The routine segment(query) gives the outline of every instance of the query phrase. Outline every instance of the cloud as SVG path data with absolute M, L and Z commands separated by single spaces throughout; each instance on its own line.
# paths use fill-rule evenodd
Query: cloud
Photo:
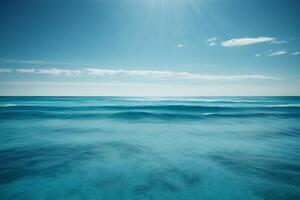
M 300 51 L 296 51 L 298 52 L 294 52 L 293 55 L 298 56 L 296 55 L 300 55 Z
M 39 74 L 57 76 L 63 75 L 64 76 L 71 76 L 76 77 L 81 75 L 86 76 L 110 77 L 115 76 L 123 76 L 137 78 L 144 78 L 164 80 L 216 80 L 214 81 L 223 80 L 263 80 L 270 79 L 277 80 L 280 78 L 270 76 L 260 75 L 213 75 L 201 74 L 186 72 L 163 71 L 155 70 L 136 70 L 114 69 L 91 68 L 77 69 L 64 69 L 52 68 L 48 69 L 20 68 L 15 70 L 15 72 L 20 73 L 24 73 Z M 9 72 L 3 69 L 2 69 L 2 72 Z
M 32 73 L 37 74 L 54 75 L 60 75 L 73 76 L 77 76 L 83 73 L 82 72 L 81 70 L 61 69 L 54 68 L 46 69 L 32 69 L 34 68 L 27 69 L 22 68 L 15 70 L 20 73 Z
M 0 73 L 9 73 L 13 70 L 10 69 L 0 68 Z
M 59 69 L 54 68 L 50 69 L 41 69 L 37 71 L 38 74 L 42 74 L 55 75 L 60 75 L 75 76 L 79 75 L 83 72 L 81 70 L 77 70 L 63 69 Z
M 122 73 L 123 70 L 113 70 L 105 69 L 91 68 L 87 68 L 89 69 L 85 69 L 85 70 L 88 75 L 103 76 L 110 76 L 115 75 L 121 73 Z
M 217 44 L 216 40 L 217 42 L 217 37 L 212 37 L 214 38 L 210 38 L 206 40 L 206 44 L 207 42 L 209 46 L 216 46 Z
M 16 71 L 20 73 L 35 73 L 35 69 L 17 69 Z
M 207 38 L 206 42 L 209 43 L 215 42 L 217 39 L 217 37 L 213 37 L 208 39 Z
M 269 76 L 261 75 L 205 75 L 186 72 L 161 71 L 149 70 L 121 70 L 123 69 L 112 70 L 93 68 L 89 68 L 91 69 L 86 69 L 87 73 L 87 74 L 92 75 L 104 77 L 102 76 L 110 76 L 119 75 L 135 77 L 145 77 L 157 79 L 164 79 L 195 80 L 235 80 L 256 79 L 277 79 L 279 78 Z
M 178 48 L 184 48 L 188 47 L 188 45 L 180 43 L 180 44 L 177 45 Z
M 269 42 L 275 41 L 276 38 L 272 37 L 258 37 L 254 38 L 234 38 L 226 41 L 222 43 L 222 46 L 226 47 L 230 47 L 243 46 L 256 44 L 260 43 Z
M 26 64 L 54 64 L 52 63 L 47 61 L 39 60 L 28 60 L 12 59 L 0 59 L 0 61 L 10 63 Z
M 128 70 L 118 69 L 114 70 L 104 69 L 92 68 L 88 68 L 90 69 L 85 69 L 88 75 L 103 76 L 109 76 L 120 75 L 131 76 L 142 77 L 147 76 L 145 77 L 160 78 L 164 78 L 171 77 L 175 75 L 174 72 L 168 71 L 164 71 L 146 70 Z
M 261 55 L 260 54 L 256 54 L 255 57 L 261 57 Z
M 87 66 L 92 64 L 73 63 L 67 62 L 56 62 L 44 60 L 30 60 L 14 59 L 1 59 L 0 57 L 0 62 L 11 63 L 22 64 L 39 65 L 78 65 L 78 64 Z
M 275 44 L 280 44 L 287 43 L 287 41 L 283 40 L 274 40 L 270 43 Z
M 167 78 L 167 79 L 172 78 L 176 78 L 177 73 L 175 73 L 171 71 L 164 71 L 146 70 L 125 70 L 124 69 L 123 74 L 130 76 L 135 76 L 140 77 L 138 76 L 147 77 L 162 79 Z
M 279 56 L 287 54 L 289 52 L 282 50 L 275 52 L 269 54 L 269 56 Z

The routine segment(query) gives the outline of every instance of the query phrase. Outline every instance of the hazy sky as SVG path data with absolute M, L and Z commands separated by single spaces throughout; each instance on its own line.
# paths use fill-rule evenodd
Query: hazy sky
M 182 96 L 215 95 L 300 95 L 300 1 L 294 0 L 101 0 L 0 0 L 0 95 L 130 95 L 167 96 L 171 95 Z

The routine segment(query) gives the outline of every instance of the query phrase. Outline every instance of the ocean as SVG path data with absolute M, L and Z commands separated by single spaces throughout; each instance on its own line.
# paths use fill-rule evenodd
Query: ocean
M 0 97 L 0 200 L 58 200 L 62 199 L 73 200 L 89 199 L 94 200 L 149 200 L 154 199 L 177 200 L 300 200 L 300 97 L 145 97 Z

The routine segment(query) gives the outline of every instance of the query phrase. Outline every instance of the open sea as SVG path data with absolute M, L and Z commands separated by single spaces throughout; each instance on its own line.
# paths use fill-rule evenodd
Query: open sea
M 0 200 L 9 200 L 154 200 L 158 199 L 169 200 L 300 200 L 300 97 L 178 97 L 174 98 L 142 97 L 0 97 Z

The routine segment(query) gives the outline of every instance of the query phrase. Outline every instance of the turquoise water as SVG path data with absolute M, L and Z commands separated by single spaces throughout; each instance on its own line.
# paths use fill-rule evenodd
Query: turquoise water
M 279 199 L 290 200 L 300 199 L 300 97 L 198 97 L 182 98 L 100 97 L 0 97 L 0 199 L 22 199 L 26 200 L 55 199 L 162 199 L 188 200 L 192 199 L 213 200 L 275 200 Z

